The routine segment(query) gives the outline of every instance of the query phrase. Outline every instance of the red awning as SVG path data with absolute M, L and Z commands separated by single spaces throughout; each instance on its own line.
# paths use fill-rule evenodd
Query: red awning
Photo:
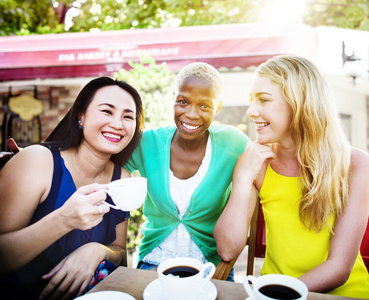
M 0 37 L 0 81 L 42 78 L 62 78 L 109 75 L 122 68 L 129 68 L 128 61 L 138 61 L 140 53 L 149 53 L 158 63 L 167 62 L 169 69 L 176 71 L 186 64 L 196 61 L 208 62 L 217 68 L 224 67 L 230 68 L 256 66 L 272 56 L 289 53 L 302 55 L 315 60 L 317 55 L 317 37 L 313 28 L 302 24 L 263 24 L 250 23 L 244 24 L 213 25 L 171 28 L 128 30 L 99 32 L 38 35 L 7 37 Z

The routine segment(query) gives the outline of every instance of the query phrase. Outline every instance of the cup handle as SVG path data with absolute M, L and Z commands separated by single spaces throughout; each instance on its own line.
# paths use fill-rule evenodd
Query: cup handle
M 103 203 L 111 207 L 112 208 L 119 210 L 121 209 L 119 207 L 115 205 L 115 206 L 111 204 L 106 202 L 107 201 L 102 201 Z M 109 192 L 110 191 L 106 189 L 102 189 L 98 191 L 102 191 L 104 192 L 108 195 L 110 195 Z
M 214 264 L 210 262 L 207 262 L 203 267 L 201 273 L 203 274 L 201 274 L 204 279 L 209 280 L 211 279 L 215 272 L 215 268 L 216 269 Z M 210 271 L 205 275 L 207 276 L 204 276 L 205 271 L 209 269 L 210 267 Z
M 249 283 L 250 280 L 253 285 L 254 285 L 254 280 L 256 280 L 255 276 L 249 275 L 243 279 L 243 284 L 246 291 L 248 295 L 248 299 L 254 299 L 254 293 Z

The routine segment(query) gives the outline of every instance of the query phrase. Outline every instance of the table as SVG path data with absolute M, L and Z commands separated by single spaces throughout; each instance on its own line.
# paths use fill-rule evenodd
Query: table
M 124 267 L 118 267 L 115 271 L 89 291 L 89 293 L 100 291 L 117 291 L 124 292 L 131 295 L 138 300 L 143 300 L 143 291 L 150 282 L 158 278 L 157 272 Z M 243 283 L 230 282 L 212 279 L 212 281 L 216 287 L 218 295 L 216 299 L 219 300 L 243 300 L 247 298 L 247 294 L 243 287 Z M 339 300 L 354 299 L 356 298 L 351 298 L 315 293 L 309 292 L 308 300 Z

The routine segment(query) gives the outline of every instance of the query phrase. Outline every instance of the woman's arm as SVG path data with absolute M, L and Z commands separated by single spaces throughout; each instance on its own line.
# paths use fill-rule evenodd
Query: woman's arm
M 41 298 L 56 299 L 64 298 L 66 299 L 78 297 L 84 293 L 93 278 L 95 270 L 99 265 L 101 261 L 106 260 L 118 265 L 123 257 L 125 252 L 127 232 L 128 220 L 116 225 L 116 240 L 111 244 L 106 246 L 98 243 L 89 243 L 82 246 L 76 250 L 60 262 L 56 267 L 43 277 L 46 280 L 51 279 L 41 294 Z
M 52 156 L 50 151 L 44 147 L 40 146 L 32 146 L 26 148 L 11 159 L 0 172 L 0 203 L 1 207 L 0 214 L 0 272 L 3 273 L 15 270 L 22 266 L 38 255 L 41 251 L 47 247 L 54 238 L 52 235 L 58 236 L 64 231 L 58 219 L 55 223 L 51 217 L 47 218 L 38 224 L 27 227 L 36 208 L 45 197 L 49 190 L 48 185 L 51 185 L 53 166 Z
M 299 278 L 307 284 L 309 291 L 318 292 L 327 292 L 340 286 L 346 282 L 349 277 L 358 254 L 363 236 L 367 225 L 369 212 L 369 155 L 357 149 L 353 149 L 351 156 L 350 188 L 349 192 L 348 203 L 341 216 L 337 218 L 334 228 L 334 235 L 332 235 L 328 257 L 326 261 Z
M 255 208 L 257 192 L 251 180 L 243 180 L 242 176 L 238 176 L 238 172 L 234 172 L 233 179 L 232 191 L 227 204 L 217 222 L 214 228 L 214 237 L 217 244 L 217 250 L 220 257 L 225 261 L 229 261 L 235 258 L 237 258 L 244 248 L 246 244 L 251 220 Z
M 84 230 L 97 225 L 102 219 L 102 215 L 97 214 L 96 204 L 105 199 L 105 193 L 93 193 L 98 190 L 107 186 L 94 184 L 80 189 L 59 209 L 51 213 L 32 225 L 28 225 L 38 205 L 46 199 L 50 189 L 53 171 L 53 160 L 51 152 L 43 146 L 31 146 L 24 149 L 10 160 L 0 172 L 0 260 L 0 273 L 7 273 L 18 269 L 29 262 L 54 242 L 68 232 L 76 228 Z M 110 210 L 108 206 L 104 205 L 102 207 L 104 213 Z
M 257 190 L 254 183 L 267 160 L 274 157 L 274 154 L 269 146 L 260 144 L 256 142 L 249 142 L 246 146 L 245 152 L 239 158 L 236 164 L 233 175 L 232 190 L 230 197 L 226 206 L 216 224 L 214 230 L 214 237 L 217 244 L 217 252 L 224 261 L 229 261 L 237 257 L 242 251 L 246 245 L 249 229 L 257 198 Z
M 48 284 L 42 292 L 40 298 L 57 299 L 63 298 L 67 299 L 77 297 L 83 294 L 92 280 L 95 271 L 101 262 L 102 261 L 106 260 L 118 265 L 121 261 L 125 253 L 126 247 L 128 220 L 116 225 L 116 238 L 114 242 L 109 245 L 104 245 L 96 242 L 85 244 L 77 249 L 65 258 L 47 274 L 43 275 L 43 279 L 50 280 Z M 131 177 L 131 174 L 126 170 L 122 168 L 121 171 L 121 178 Z

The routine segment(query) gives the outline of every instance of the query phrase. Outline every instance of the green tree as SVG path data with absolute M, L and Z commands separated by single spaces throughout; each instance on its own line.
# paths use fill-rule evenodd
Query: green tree
M 137 63 L 130 62 L 131 69 L 129 70 L 122 69 L 118 72 L 114 73 L 114 76 L 121 80 L 123 80 L 134 86 L 139 92 L 144 104 L 144 114 L 145 112 L 144 124 L 145 128 L 150 128 L 158 126 L 169 125 L 172 121 L 172 106 L 173 92 L 172 88 L 175 76 L 174 73 L 166 69 L 166 63 L 158 65 L 152 57 L 144 55 L 140 57 L 140 61 Z
M 307 0 L 302 18 L 304 23 L 314 27 L 319 26 L 331 26 L 343 28 L 364 30 L 369 31 L 369 0 L 323 0 L 317 1 L 311 0 Z
M 13 35 L 20 35 L 39 34 L 52 33 L 65 32 L 63 23 L 67 7 L 69 0 L 61 0 L 60 2 L 49 0 L 31 0 L 27 1 L 19 0 L 0 0 L 0 36 Z M 53 3 L 59 4 L 58 8 L 54 8 Z
M 131 69 L 129 70 L 122 69 L 118 72 L 114 73 L 114 77 L 127 82 L 135 87 L 138 91 L 142 99 L 144 106 L 144 127 L 149 128 L 172 124 L 172 108 L 173 90 L 172 90 L 175 74 L 166 69 L 166 64 L 157 65 L 154 59 L 149 56 L 142 56 L 139 63 L 130 63 Z M 131 212 L 131 216 L 129 221 L 127 239 L 127 249 L 133 249 L 140 243 L 142 236 L 141 225 L 145 219 L 141 208 Z
M 103 30 L 141 28 L 152 28 L 165 27 L 170 25 L 183 26 L 221 24 L 259 22 L 264 10 L 272 4 L 278 3 L 278 0 L 234 0 L 230 1 L 220 0 L 136 0 L 110 0 L 90 1 L 82 0 L 81 13 L 78 17 L 74 18 L 74 24 L 70 30 L 75 31 L 81 31 L 96 28 Z M 369 0 L 306 0 L 305 7 L 302 18 L 303 23 L 314 27 L 322 25 L 356 29 L 368 30 Z
M 185 0 L 101 0 L 99 1 L 84 1 L 81 5 L 81 14 L 73 19 L 74 24 L 70 30 L 73 31 L 83 31 L 92 28 L 98 28 L 103 31 L 108 30 L 139 28 L 156 28 L 168 26 L 172 24 L 180 26 L 186 26 L 210 24 L 235 23 L 254 21 L 252 11 L 255 6 L 255 1 L 249 0 L 235 0 L 231 1 L 217 0 L 210 1 L 196 0 L 189 1 Z
M 47 33 L 65 32 L 64 23 L 67 11 L 78 11 L 79 15 L 72 19 L 73 24 L 68 30 L 73 32 L 88 31 L 95 28 L 102 31 L 145 28 L 157 28 L 171 26 L 184 26 L 237 23 L 259 22 L 261 16 L 267 7 L 278 2 L 278 0 L 235 0 L 229 1 L 221 0 L 92 0 L 0 0 L 0 35 Z M 314 27 L 323 25 L 364 30 L 369 30 L 369 0 L 307 0 L 302 18 L 303 23 L 310 25 Z

